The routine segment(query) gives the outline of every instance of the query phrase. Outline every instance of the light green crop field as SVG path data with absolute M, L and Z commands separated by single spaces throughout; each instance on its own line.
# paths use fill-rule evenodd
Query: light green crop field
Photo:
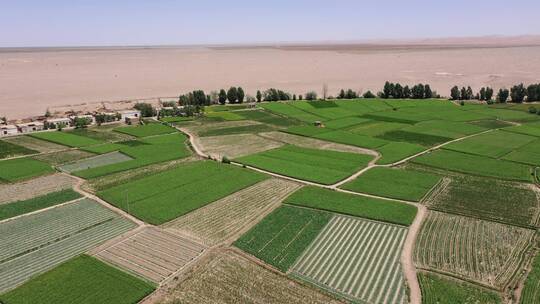
M 234 112 L 223 111 L 219 111 L 217 112 L 209 112 L 205 113 L 205 116 L 209 118 L 220 119 L 218 120 L 234 121 L 242 120 L 246 119 L 242 116 Z
M 289 206 L 282 206 L 272 212 L 234 243 L 235 246 L 247 252 L 285 272 L 292 266 L 297 259 L 316 237 L 319 233 L 330 220 L 332 216 L 330 213 L 308 209 Z
M 203 137 L 214 136 L 225 135 L 242 134 L 253 133 L 270 132 L 275 130 L 274 128 L 265 124 L 254 124 L 256 125 L 238 126 L 237 127 L 219 128 L 213 129 L 199 132 L 199 136 Z
M 28 200 L 12 202 L 7 204 L 0 204 L 0 221 L 6 219 L 38 210 L 46 208 L 66 202 L 74 200 L 83 197 L 78 193 L 71 189 L 67 189 L 59 191 L 36 197 Z
M 418 123 L 412 126 L 405 127 L 402 130 L 421 134 L 432 135 L 450 138 L 454 139 L 482 132 L 488 129 L 483 127 L 467 123 L 460 122 L 456 122 L 440 120 L 433 120 L 431 121 L 426 121 Z
M 186 117 L 179 116 L 175 117 L 161 117 L 159 120 L 163 122 L 170 123 L 180 122 L 191 121 L 193 120 L 193 117 Z
M 508 180 L 513 180 L 527 182 L 532 182 L 532 170 L 530 166 L 512 162 L 457 152 L 446 150 L 437 150 L 437 151 L 425 154 L 412 160 L 415 163 L 442 169 L 452 171 L 468 174 L 498 178 Z
M 324 122 L 325 127 L 332 129 L 341 129 L 359 125 L 365 123 L 372 121 L 368 119 L 355 116 L 351 116 L 328 121 Z
M 385 145 L 389 143 L 389 142 L 383 139 L 376 138 L 344 131 L 340 130 L 336 130 L 338 131 L 327 132 L 315 135 L 314 138 L 325 140 L 333 142 L 355 146 L 370 149 L 374 149 Z
M 387 132 L 402 129 L 412 125 L 403 123 L 391 122 L 373 120 L 363 124 L 357 125 L 346 129 L 350 132 L 363 135 L 372 136 L 376 136 L 381 135 Z
M 491 132 L 478 135 L 447 145 L 443 148 L 450 150 L 466 153 L 497 158 L 504 156 L 512 151 L 528 144 L 536 140 L 536 137 L 520 134 L 506 132 L 504 131 L 496 130 Z
M 424 272 L 418 272 L 418 278 L 422 293 L 422 304 L 428 304 L 451 303 L 466 303 L 489 304 L 495 304 L 502 303 L 500 296 L 496 293 L 487 289 L 475 286 L 471 284 L 453 279 L 446 279 L 441 276 Z M 534 302 L 521 302 L 524 303 L 535 303 Z
M 354 180 L 340 187 L 351 191 L 367 193 L 380 196 L 406 200 L 415 201 L 419 201 L 440 182 L 441 177 L 433 174 L 410 170 L 393 169 L 384 167 L 375 167 L 364 173 Z
M 427 149 L 422 146 L 415 144 L 403 142 L 391 142 L 388 144 L 383 146 L 376 149 L 382 156 L 376 163 L 382 165 L 391 164 L 397 162 L 406 158 L 415 155 Z
M 141 125 L 115 128 L 114 131 L 130 135 L 137 137 L 144 137 L 158 135 L 167 134 L 172 133 L 177 131 L 173 128 L 166 125 L 161 124 L 157 123 L 151 123 L 149 124 Z
M 262 104 L 260 106 L 269 111 L 277 114 L 282 115 L 301 121 L 309 123 L 313 123 L 317 121 L 329 120 L 321 116 L 318 116 L 313 114 L 297 108 L 293 106 L 288 103 L 275 102 L 273 103 L 268 103 Z
M 242 116 L 246 119 L 280 127 L 288 127 L 301 124 L 301 122 L 297 120 L 276 115 L 264 110 L 248 110 L 244 111 L 239 111 L 235 113 Z
M 522 292 L 520 303 L 523 304 L 536 303 L 540 303 L 540 254 L 537 254 L 534 260 L 531 271 L 529 273 L 526 279 L 523 291 Z
M 401 130 L 393 130 L 376 137 L 389 141 L 402 142 L 406 142 L 423 146 L 428 147 L 434 146 L 452 140 L 452 138 L 438 135 L 427 134 L 423 133 L 418 133 L 409 131 Z
M 15 182 L 47 174 L 54 172 L 54 169 L 48 164 L 44 162 L 29 158 L 18 158 L 8 160 L 0 161 L 0 181 L 9 182 Z
M 11 143 L 1 140 L 0 141 L 0 159 L 1 159 L 18 156 L 33 154 L 37 153 L 39 152 L 22 146 Z
M 19 287 L 7 293 L 0 296 L 0 302 L 7 304 L 39 304 L 62 303 L 93 304 L 99 303 L 132 304 L 136 303 L 154 290 L 155 286 L 131 275 L 106 264 L 90 256 L 82 255 L 66 262 L 48 272 L 36 277 Z
M 331 129 L 323 128 L 322 127 L 310 126 L 303 125 L 301 126 L 294 126 L 289 128 L 285 130 L 285 132 L 297 135 L 305 136 L 310 137 L 314 136 L 318 134 L 325 133 L 332 131 Z
M 157 225 L 167 222 L 235 192 L 268 178 L 259 173 L 231 165 L 227 165 L 210 161 L 202 161 L 189 163 L 167 171 L 132 181 L 98 192 L 99 196 L 110 203 L 149 223 Z
M 345 178 L 360 169 L 366 166 L 373 157 L 368 155 L 305 148 L 289 145 L 236 159 L 236 162 L 288 176 L 325 184 L 330 184 L 335 183 Z
M 56 131 L 49 132 L 44 132 L 32 134 L 28 135 L 40 139 L 63 145 L 70 147 L 81 147 L 94 145 L 102 143 L 102 141 L 83 136 L 77 135 L 68 131 L 64 131 L 60 132 Z
M 297 191 L 287 198 L 284 203 L 299 206 L 318 209 L 376 220 L 408 226 L 413 222 L 418 209 L 414 206 L 399 202 L 379 199 L 351 194 L 315 187 L 307 186 Z
M 96 146 L 96 149 L 88 149 L 92 152 L 106 153 L 113 151 L 119 151 L 134 159 L 121 162 L 78 171 L 74 174 L 80 177 L 89 179 L 127 170 L 167 161 L 184 158 L 191 154 L 185 144 L 187 137 L 181 133 L 168 134 L 143 138 L 137 141 L 130 141 L 117 144 L 108 144 Z
M 536 123 L 533 123 L 529 124 L 525 124 L 518 126 L 513 126 L 506 128 L 504 128 L 504 131 L 512 132 L 522 134 L 540 137 L 540 125 Z

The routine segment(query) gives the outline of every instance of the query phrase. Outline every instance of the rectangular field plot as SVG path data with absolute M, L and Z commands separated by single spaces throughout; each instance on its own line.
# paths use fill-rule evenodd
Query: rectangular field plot
M 490 304 L 497 304 L 502 303 L 500 296 L 496 293 L 488 289 L 479 287 L 469 283 L 449 278 L 443 278 L 442 276 L 425 272 L 418 272 L 418 279 L 421 287 L 422 297 L 422 303 L 428 304 L 451 303 L 467 303 Z M 535 303 L 534 302 L 526 302 L 528 303 Z
M 503 179 L 530 182 L 532 182 L 531 167 L 526 165 L 521 164 L 508 161 L 500 160 L 442 149 L 423 155 L 412 160 L 413 163 L 429 166 L 446 170 L 481 176 L 485 176 Z
M 334 216 L 328 224 L 292 267 L 292 273 L 300 278 L 319 286 L 333 291 L 349 299 L 364 301 L 368 303 L 406 303 L 407 299 L 405 282 L 400 261 L 402 247 L 406 237 L 407 229 L 403 227 L 343 216 Z
M 89 199 L 83 199 L 77 202 L 5 222 L 0 225 L 0 269 L 0 293 L 15 287 L 32 277 L 48 270 L 75 256 L 80 254 L 105 241 L 115 237 L 133 228 L 135 224 L 119 216 L 110 210 Z
M 496 180 L 490 180 L 469 176 L 454 176 L 445 180 L 425 201 L 425 203 L 430 209 L 510 224 L 530 228 L 537 227 L 540 215 L 540 194 L 536 187 L 532 185 Z
M 323 210 L 387 222 L 408 226 L 412 223 L 416 215 L 417 209 L 415 206 L 395 201 L 385 200 L 346 193 L 321 188 L 312 186 L 306 186 L 288 197 L 284 203 L 299 206 Z
M 265 170 L 295 178 L 326 184 L 331 184 L 340 181 L 360 169 L 366 166 L 372 158 L 370 155 L 339 152 L 324 150 L 310 149 L 288 145 L 279 148 L 236 159 L 237 162 Z
M 63 165 L 57 168 L 65 172 L 71 173 L 83 170 L 119 163 L 132 160 L 134 159 L 122 153 L 118 152 L 112 152 L 110 153 L 104 154 L 89 158 L 84 159 L 76 162 Z
M 6 204 L 0 204 L 0 221 L 20 215 L 46 208 L 56 205 L 71 201 L 76 199 L 81 198 L 81 195 L 71 189 L 67 189 L 56 192 L 49 193 L 42 196 L 38 196 L 28 200 L 18 201 Z
M 39 139 L 29 136 L 13 136 L 15 137 L 4 138 L 3 141 L 20 146 L 43 153 L 47 153 L 55 151 L 64 150 L 67 148 L 65 146 L 57 144 L 47 141 Z
M 37 155 L 32 157 L 34 159 L 48 163 L 54 166 L 56 166 L 72 162 L 91 157 L 96 155 L 94 153 L 86 152 L 88 151 L 69 149 L 71 150 L 67 150 L 49 153 Z
M 71 188 L 75 185 L 76 181 L 74 178 L 61 174 L 53 174 L 51 175 L 44 176 L 13 184 L 0 184 L 0 204 L 17 201 L 26 200 L 49 193 Z
M 275 102 L 273 103 L 269 103 L 261 104 L 261 107 L 271 112 L 273 112 L 279 115 L 282 115 L 305 122 L 312 123 L 316 121 L 329 120 L 321 116 L 315 115 L 295 107 L 288 103 Z
M 390 142 L 390 143 L 375 149 L 383 156 L 376 163 L 381 165 L 390 164 L 397 162 L 406 158 L 415 155 L 427 149 L 422 146 L 415 144 L 403 142 Z
M 300 124 L 301 122 L 297 120 L 292 119 L 276 115 L 266 111 L 262 110 L 247 110 L 245 111 L 235 112 L 247 119 L 267 124 L 273 125 L 279 127 L 287 127 Z
M 102 141 L 83 136 L 78 135 L 68 132 L 57 132 L 53 131 L 51 132 L 47 132 L 37 133 L 29 135 L 29 136 L 62 145 L 70 147 L 81 147 L 94 145 L 102 143 Z
M 271 149 L 277 148 L 283 145 L 282 143 L 253 134 L 238 134 L 234 135 L 229 135 L 205 137 L 201 137 L 196 139 L 199 143 L 199 145 L 204 153 L 212 156 L 220 160 L 224 156 L 231 158 L 235 158 L 245 156 L 250 154 L 257 153 Z
M 373 120 L 368 121 L 368 122 L 355 126 L 345 129 L 352 133 L 364 135 L 369 136 L 378 136 L 390 131 L 399 130 L 406 127 L 410 126 L 410 124 Z
M 114 131 L 126 134 L 137 137 L 144 137 L 158 135 L 166 134 L 170 133 L 177 132 L 174 128 L 158 123 L 149 123 L 151 124 L 132 126 L 115 128 Z
M 183 234 L 193 236 L 204 241 L 208 245 L 214 245 L 227 239 L 232 236 L 247 225 L 252 224 L 262 214 L 270 211 L 278 206 L 288 195 L 301 187 L 299 184 L 292 182 L 279 179 L 269 179 L 232 194 L 164 225 L 164 228 L 178 230 Z
M 365 123 L 372 121 L 371 120 L 364 118 L 353 116 L 349 117 L 347 117 L 329 121 L 325 122 L 324 124 L 327 128 L 334 129 L 340 129 L 352 127 L 358 125 Z
M 145 228 L 145 229 L 107 248 L 96 253 L 97 257 L 107 262 L 111 263 L 156 283 L 159 283 L 179 270 L 202 254 L 206 247 L 187 238 L 177 235 L 169 233 L 157 228 Z
M 529 250 L 536 231 L 528 229 L 466 217 L 445 214 L 440 212 L 430 211 L 419 233 L 415 246 L 414 259 L 418 268 L 429 269 L 474 281 L 490 287 L 502 290 L 516 279 L 516 274 L 523 266 L 526 256 L 525 251 Z
M 155 289 L 152 285 L 89 256 L 83 255 L 72 259 L 48 272 L 34 278 L 25 284 L 14 290 L 0 296 L 0 302 L 7 304 L 41 304 L 62 303 L 95 304 L 99 303 L 130 304 L 136 303 Z
M 440 136 L 454 139 L 482 132 L 488 129 L 468 123 L 437 120 L 432 121 L 427 121 L 418 123 L 412 126 L 406 127 L 401 129 L 405 131 L 437 136 Z
M 415 201 L 419 201 L 437 185 L 441 179 L 438 175 L 409 170 L 394 169 L 383 167 L 375 167 L 364 173 L 354 180 L 340 187 L 352 191 L 362 192 L 380 196 Z
M 346 131 L 340 130 L 335 130 L 337 131 L 325 132 L 320 134 L 316 134 L 314 137 L 319 139 L 326 140 L 338 143 L 360 147 L 370 149 L 374 149 L 385 145 L 389 143 L 388 141 L 378 138 L 370 137 L 365 135 L 357 134 Z
M 510 152 L 534 141 L 538 138 L 522 134 L 518 134 L 497 130 L 492 132 L 487 133 L 468 138 L 461 141 L 452 143 L 443 147 L 446 149 L 466 153 L 497 158 L 501 157 Z
M 29 158 L 19 158 L 13 159 L 0 161 L 0 182 L 16 182 L 51 173 L 55 172 L 53 168 L 49 164 L 36 160 Z
M 189 163 L 163 172 L 127 182 L 100 192 L 97 194 L 112 204 L 147 222 L 154 224 L 161 224 L 174 219 L 230 194 L 263 180 L 267 177 L 256 172 L 231 165 L 227 165 L 210 161 L 202 161 Z
M 307 303 L 314 304 L 334 304 L 343 303 L 307 286 L 293 281 L 284 276 L 270 271 L 230 250 L 213 253 L 199 263 L 193 274 L 173 287 L 165 289 L 158 295 L 157 303 L 166 303 L 201 304 L 230 303 L 276 303 L 303 304 Z
M 522 304 L 536 303 L 540 303 L 540 255 L 537 254 L 533 263 L 532 268 L 527 277 L 522 292 L 520 302 Z
M 330 213 L 308 209 L 289 206 L 282 206 L 272 212 L 238 240 L 233 244 L 244 251 L 249 253 L 274 266 L 283 272 L 285 272 L 293 265 L 296 260 L 316 237 L 333 216 Z
M 0 159 L 1 159 L 18 156 L 33 154 L 38 153 L 38 151 L 27 148 L 23 146 L 18 145 L 2 140 L 0 140 Z

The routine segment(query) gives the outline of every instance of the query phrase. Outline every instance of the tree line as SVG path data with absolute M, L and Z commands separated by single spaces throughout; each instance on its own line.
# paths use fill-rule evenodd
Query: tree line
M 429 84 L 424 84 L 420 83 L 410 87 L 407 85 L 404 86 L 399 83 L 393 83 L 386 80 L 382 91 L 378 93 L 378 97 L 386 99 L 420 99 L 441 98 L 436 92 L 432 90 Z
M 532 84 L 526 87 L 523 83 L 513 86 L 509 89 L 503 88 L 499 89 L 496 95 L 496 101 L 502 103 L 511 102 L 516 103 L 540 101 L 540 84 Z M 477 100 L 486 101 L 489 103 L 495 102 L 493 100 L 494 90 L 490 87 L 483 87 L 475 94 L 469 85 L 467 88 L 463 87 L 460 90 L 458 86 L 454 86 L 451 90 L 450 95 L 450 100 Z

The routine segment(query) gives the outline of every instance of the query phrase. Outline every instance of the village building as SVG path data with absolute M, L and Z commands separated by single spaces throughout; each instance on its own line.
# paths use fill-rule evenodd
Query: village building
M 54 118 L 50 119 L 47 119 L 46 121 L 48 125 L 48 128 L 52 129 L 56 129 L 60 127 L 69 127 L 71 124 L 71 119 L 67 118 Z
M 141 112 L 138 110 L 123 110 L 125 111 L 121 111 L 117 112 L 121 115 L 121 120 L 131 119 L 139 119 L 141 115 Z
M 91 125 L 95 124 L 96 121 L 94 116 L 89 114 L 85 114 L 87 115 L 73 115 L 69 117 L 74 124 L 76 118 L 77 119 L 87 119 L 89 125 Z M 114 116 L 114 113 L 113 114 Z
M 15 135 L 18 133 L 18 130 L 16 126 L 14 125 L 0 125 L 0 137 L 6 136 Z
M 36 121 L 36 122 L 23 123 L 19 124 L 16 125 L 20 133 L 29 133 L 38 131 L 42 131 L 44 128 L 44 124 L 41 122 Z

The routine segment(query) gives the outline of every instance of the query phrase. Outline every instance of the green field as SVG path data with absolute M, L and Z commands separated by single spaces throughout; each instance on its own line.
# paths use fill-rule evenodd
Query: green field
M 235 166 L 208 161 L 197 162 L 187 163 L 176 168 L 135 180 L 98 192 L 99 196 L 110 203 L 151 224 L 162 224 L 219 199 L 268 178 L 261 174 Z
M 292 134 L 299 135 L 308 137 L 312 137 L 319 134 L 326 133 L 332 131 L 331 129 L 327 129 L 325 128 L 308 125 L 302 125 L 298 126 L 294 126 L 289 128 L 284 131 Z
M 366 166 L 373 157 L 368 155 L 305 148 L 289 145 L 240 158 L 234 160 L 240 163 L 287 176 L 325 184 L 332 184 L 341 180 L 352 174 L 358 170 Z
M 199 132 L 198 136 L 204 137 L 213 136 L 226 135 L 239 134 L 254 133 L 267 132 L 274 131 L 274 128 L 265 124 L 256 124 L 254 125 L 241 126 L 233 127 L 222 128 L 212 129 L 208 130 Z
M 387 132 L 398 130 L 411 125 L 409 124 L 391 122 L 372 120 L 368 121 L 368 122 L 355 126 L 346 129 L 350 132 L 363 135 L 370 136 L 376 136 L 381 135 Z
M 540 255 L 537 254 L 534 260 L 531 271 L 529 272 L 525 282 L 521 297 L 520 303 L 523 304 L 536 303 L 540 303 Z
M 465 139 L 458 142 L 455 142 L 445 146 L 444 148 L 449 150 L 466 153 L 495 158 L 499 158 L 512 151 L 528 144 L 536 140 L 536 137 L 497 130 L 492 132 L 482 134 Z
M 246 119 L 242 116 L 234 112 L 220 111 L 216 112 L 209 112 L 205 113 L 205 117 L 216 119 L 228 121 L 235 121 L 242 120 Z
M 256 121 L 266 124 L 282 127 L 287 127 L 300 124 L 301 123 L 297 120 L 276 115 L 264 110 L 248 110 L 244 111 L 240 111 L 235 113 L 242 116 L 246 119 Z
M 271 112 L 273 112 L 279 115 L 283 115 L 303 122 L 312 123 L 316 121 L 320 121 L 327 120 L 325 117 L 319 116 L 313 114 L 297 108 L 293 106 L 289 103 L 276 102 L 274 103 L 269 103 L 261 104 L 261 107 Z
M 432 135 L 456 139 L 462 137 L 482 132 L 488 129 L 483 127 L 467 123 L 460 122 L 456 122 L 440 120 L 433 120 L 431 121 L 426 121 L 418 123 L 414 125 L 403 128 L 404 131 L 412 132 L 421 134 Z
M 193 117 L 188 117 L 178 116 L 176 117 L 162 117 L 161 116 L 160 121 L 168 123 L 174 123 L 179 122 L 192 121 L 193 119 Z
M 176 132 L 176 129 L 163 124 L 155 123 L 149 123 L 149 124 L 133 126 L 115 128 L 114 131 L 126 134 L 137 137 L 145 137 L 150 136 L 167 134 L 171 133 Z
M 355 116 L 350 116 L 352 117 L 346 117 L 333 120 L 324 122 L 325 127 L 332 129 L 339 129 L 348 128 L 362 124 L 372 121 L 368 119 Z
M 63 132 L 55 131 L 49 132 L 43 132 L 39 133 L 31 134 L 29 136 L 40 139 L 70 147 L 81 147 L 94 145 L 102 143 L 102 141 L 96 140 L 88 137 L 77 135 L 67 131 L 61 131 Z
M 337 130 L 338 131 L 327 132 L 319 134 L 312 136 L 315 138 L 338 143 L 360 147 L 370 149 L 375 149 L 385 145 L 389 143 L 388 141 L 381 139 L 358 134 L 353 133 L 345 131 Z
M 417 207 L 399 202 L 372 198 L 315 187 L 307 186 L 297 191 L 287 198 L 284 203 L 299 206 L 329 211 L 376 220 L 408 226 L 412 223 L 416 215 Z
M 75 175 L 86 179 L 98 177 L 114 173 L 145 166 L 152 164 L 178 159 L 185 158 L 191 154 L 185 144 L 187 137 L 181 133 L 169 134 L 149 137 L 140 139 L 136 141 L 130 141 L 119 143 L 113 143 L 97 146 L 93 149 L 86 149 L 89 151 L 99 153 L 106 153 L 114 151 L 119 151 L 134 159 L 118 163 L 88 169 L 76 172 Z
M 463 303 L 488 304 L 493 304 L 502 303 L 500 296 L 494 292 L 471 284 L 453 279 L 445 279 L 438 275 L 421 272 L 417 274 L 422 293 L 422 304 L 440 304 Z M 534 303 L 532 302 L 523 302 L 526 303 Z
M 452 138 L 422 133 L 418 133 L 409 131 L 401 130 L 396 130 L 394 131 L 387 132 L 381 135 L 377 136 L 378 138 L 390 141 L 402 142 L 406 142 L 423 146 L 429 147 L 437 145 L 452 140 Z
M 15 159 L 0 161 L 0 181 L 9 182 L 15 182 L 43 175 L 54 172 L 54 169 L 48 164 L 41 161 L 36 160 L 29 158 L 19 158 Z
M 106 264 L 90 256 L 82 255 L 66 262 L 48 272 L 33 278 L 26 283 L 11 291 L 0 296 L 0 302 L 7 304 L 37 304 L 66 303 L 89 304 L 103 303 L 126 304 L 135 304 L 155 289 L 153 285 Z
M 392 142 L 376 149 L 382 156 L 377 162 L 377 164 L 382 165 L 391 164 L 397 162 L 406 158 L 415 155 L 427 149 L 419 145 L 403 142 Z
M 235 246 L 274 266 L 283 272 L 285 272 L 293 265 L 296 260 L 317 236 L 333 216 L 329 213 L 290 206 L 282 206 L 272 212 L 234 243 Z
M 5 204 L 0 204 L 0 221 L 6 219 L 38 210 L 46 208 L 66 202 L 74 200 L 83 197 L 78 193 L 70 189 L 54 192 L 27 200 L 13 202 Z
M 361 192 L 386 197 L 414 201 L 419 201 L 442 179 L 437 175 L 410 170 L 393 169 L 384 167 L 375 167 L 364 173 L 354 180 L 340 187 L 354 192 Z
M 506 128 L 504 128 L 504 131 L 522 134 L 540 137 L 540 125 L 536 123 L 532 123 L 530 124 L 525 124 L 518 126 L 514 126 Z
M 498 178 L 502 179 L 528 182 L 532 182 L 531 167 L 521 164 L 479 156 L 445 150 L 439 150 L 434 152 L 423 155 L 412 160 L 413 163 L 425 165 L 446 170 L 469 174 Z
M 39 152 L 22 146 L 11 143 L 1 140 L 0 141 L 0 159 L 8 158 L 18 156 L 33 154 L 37 153 Z

